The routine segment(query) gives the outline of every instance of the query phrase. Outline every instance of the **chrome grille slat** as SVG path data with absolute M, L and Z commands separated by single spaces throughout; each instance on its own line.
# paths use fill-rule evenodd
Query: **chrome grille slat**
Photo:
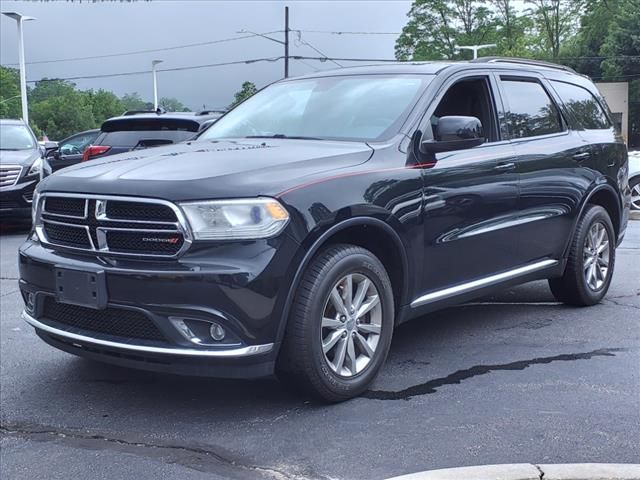
M 19 165 L 5 165 L 0 167 L 0 187 L 7 187 L 15 185 L 20 176 L 22 172 L 23 167 Z
M 36 231 L 40 240 L 49 246 L 95 253 L 101 255 L 134 256 L 172 258 L 180 255 L 191 245 L 191 235 L 185 218 L 180 209 L 174 204 L 164 200 L 133 197 L 55 193 L 44 193 L 39 197 L 36 207 Z M 129 216 L 136 215 L 143 215 L 146 207 L 153 205 L 150 210 L 155 218 L 151 219 L 139 218 L 111 218 L 107 215 L 109 202 L 117 202 L 121 211 L 129 212 Z M 86 233 L 88 248 L 76 246 L 83 242 L 77 238 L 76 232 L 83 228 Z M 58 225 L 55 239 L 47 235 L 47 229 L 52 230 L 51 225 Z M 65 229 L 73 237 L 66 242 L 61 236 Z M 169 219 L 177 221 L 161 221 L 163 210 Z M 109 246 L 109 235 L 115 235 Z

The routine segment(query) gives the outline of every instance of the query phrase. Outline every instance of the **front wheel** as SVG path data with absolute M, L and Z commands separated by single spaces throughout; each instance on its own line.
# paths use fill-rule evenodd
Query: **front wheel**
M 369 250 L 353 245 L 340 244 L 328 247 L 317 255 L 307 269 L 298 289 L 277 365 L 277 372 L 280 379 L 293 387 L 303 390 L 322 400 L 332 402 L 342 401 L 356 396 L 364 392 L 380 370 L 389 350 L 394 322 L 394 304 L 391 283 L 383 265 Z
M 571 244 L 566 268 L 562 277 L 549 280 L 549 284 L 553 294 L 558 300 L 571 305 L 580 306 L 589 306 L 600 302 L 607 292 L 611 281 L 615 263 L 615 236 L 611 220 L 606 210 L 599 206 L 593 205 L 588 207 L 579 221 Z

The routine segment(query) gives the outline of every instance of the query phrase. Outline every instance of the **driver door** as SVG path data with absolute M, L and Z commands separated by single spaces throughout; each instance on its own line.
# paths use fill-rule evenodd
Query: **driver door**
M 513 147 L 503 136 L 497 117 L 504 113 L 493 75 L 470 75 L 453 78 L 440 89 L 440 95 L 429 108 L 423 129 L 426 135 L 435 132 L 439 117 L 456 115 L 477 117 L 483 125 L 486 142 L 474 148 L 432 154 L 435 165 L 423 170 L 425 205 L 425 218 L 423 295 L 428 297 L 422 304 L 434 302 L 458 291 L 447 290 L 514 268 L 518 260 L 518 241 L 513 226 L 517 222 L 519 186 Z

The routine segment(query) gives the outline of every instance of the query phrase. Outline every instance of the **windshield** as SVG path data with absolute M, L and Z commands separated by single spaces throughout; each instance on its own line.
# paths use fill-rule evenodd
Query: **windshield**
M 201 140 L 256 137 L 307 138 L 349 140 L 381 140 L 396 133 L 422 91 L 432 77 L 424 75 L 370 76 L 325 77 L 281 82 L 265 88 L 230 112 L 215 123 L 201 136 Z
M 0 127 L 0 150 L 27 150 L 35 148 L 35 140 L 26 126 L 13 124 L 2 124 Z

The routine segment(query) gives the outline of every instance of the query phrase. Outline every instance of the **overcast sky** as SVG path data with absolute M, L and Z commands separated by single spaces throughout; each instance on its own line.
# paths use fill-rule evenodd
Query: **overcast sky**
M 393 58 L 396 35 L 338 35 L 304 32 L 308 30 L 386 32 L 400 32 L 406 22 L 410 1 L 240 1 L 176 1 L 160 0 L 128 2 L 47 2 L 0 0 L 1 11 L 17 11 L 38 19 L 24 24 L 26 62 L 32 62 L 162 48 L 240 36 L 239 31 L 269 32 L 283 29 L 285 4 L 290 7 L 290 28 L 303 30 L 301 39 L 309 43 L 330 57 Z M 276 57 L 284 54 L 282 45 L 260 38 L 252 38 L 231 42 L 151 53 L 78 61 L 27 65 L 27 80 L 35 80 L 45 77 L 67 77 L 150 70 L 151 61 L 158 58 L 165 62 L 157 68 L 168 68 L 217 63 L 264 57 Z M 159 96 L 176 97 L 192 109 L 221 107 L 228 105 L 243 81 L 251 80 L 259 87 L 283 77 L 283 64 L 282 60 L 272 63 L 259 63 L 158 73 Z M 75 80 L 79 88 L 109 89 L 118 95 L 137 91 L 145 100 L 152 100 L 152 76 L 148 73 L 123 77 Z M 2 15 L 0 22 L 0 62 L 4 65 L 17 63 L 16 22 Z M 301 75 L 317 69 L 334 68 L 335 64 L 310 61 L 303 62 L 291 60 L 290 75 Z M 290 54 L 295 55 L 318 56 L 317 52 L 297 40 L 297 32 L 292 32 Z M 283 33 L 274 33 L 273 37 L 282 38 Z

